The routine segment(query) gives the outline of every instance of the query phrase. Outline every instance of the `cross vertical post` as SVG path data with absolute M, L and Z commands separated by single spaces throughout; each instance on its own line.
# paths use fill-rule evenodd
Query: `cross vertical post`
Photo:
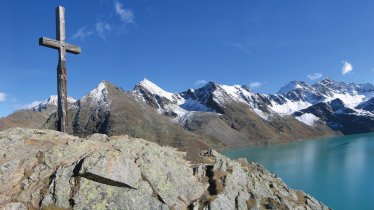
M 57 112 L 57 129 L 62 132 L 66 132 L 68 123 L 67 122 L 67 116 L 68 104 L 67 99 L 66 62 L 66 52 L 68 52 L 76 54 L 80 54 L 81 50 L 80 47 L 65 43 L 66 36 L 65 38 L 65 8 L 61 6 L 56 8 L 56 40 L 51 39 L 43 37 L 39 38 L 39 45 L 59 50 L 58 52 L 57 79 L 58 103 Z
M 57 78 L 58 102 L 57 121 L 57 125 L 60 132 L 66 132 L 67 120 L 67 103 L 66 70 L 66 58 L 65 27 L 64 8 L 60 6 L 56 8 L 56 35 L 56 39 L 60 41 L 59 58 L 57 69 Z

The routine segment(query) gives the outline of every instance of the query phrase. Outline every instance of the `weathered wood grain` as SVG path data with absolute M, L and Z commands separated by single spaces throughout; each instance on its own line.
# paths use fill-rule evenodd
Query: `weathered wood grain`
M 68 123 L 67 120 L 67 110 L 68 106 L 67 97 L 67 85 L 66 77 L 67 79 L 66 70 L 66 52 L 77 54 L 81 54 L 81 48 L 79 47 L 65 42 L 66 39 L 65 34 L 65 8 L 61 6 L 56 8 L 56 40 L 50 39 L 51 38 L 41 37 L 39 40 L 39 45 L 55 49 L 57 49 L 59 54 L 59 59 L 57 69 L 57 84 L 58 98 L 57 121 L 57 126 L 58 130 L 62 132 L 66 132 Z
M 59 50 L 61 45 L 60 41 L 52 39 L 46 37 L 42 37 L 40 38 L 39 39 L 39 45 L 41 46 L 48 47 L 50 48 Z M 66 43 L 66 52 L 74 54 L 80 54 L 81 52 L 81 48 L 78 46 Z

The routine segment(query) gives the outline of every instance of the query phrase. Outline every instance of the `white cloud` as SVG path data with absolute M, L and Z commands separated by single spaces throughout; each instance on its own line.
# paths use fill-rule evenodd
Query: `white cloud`
M 205 80 L 199 80 L 194 83 L 196 86 L 204 85 L 208 82 Z
M 320 78 L 324 76 L 320 73 L 312 73 L 314 74 L 310 74 L 306 76 L 311 80 L 315 80 Z
M 134 15 L 132 11 L 130 9 L 124 8 L 122 4 L 117 0 L 114 0 L 114 6 L 116 14 L 119 16 L 121 21 L 125 24 L 135 23 L 134 19 Z
M 349 73 L 353 70 L 353 68 L 352 64 L 346 61 L 343 61 L 343 66 L 341 70 L 343 75 L 345 75 Z
M 104 39 L 106 38 L 106 34 L 111 30 L 111 27 L 109 23 L 102 21 L 98 21 L 95 26 L 96 30 L 97 33 L 99 37 Z
M 109 4 L 114 7 L 115 16 L 111 15 L 105 15 L 98 20 L 95 24 L 90 24 L 82 27 L 77 30 L 77 32 L 72 35 L 72 39 L 78 39 L 83 40 L 92 35 L 96 35 L 101 38 L 105 40 L 112 32 L 123 32 L 126 25 L 131 24 L 135 24 L 133 11 L 129 9 L 122 6 L 124 5 L 118 0 L 113 0 L 113 4 Z M 113 17 L 120 19 L 119 23 L 113 22 Z
M 249 84 L 250 88 L 257 88 L 263 85 L 263 83 L 257 81 L 253 81 L 255 82 L 252 82 Z
M 6 101 L 6 94 L 1 92 L 0 93 L 0 102 L 2 102 Z
M 82 26 L 84 27 L 79 28 L 77 32 L 72 36 L 72 39 L 78 39 L 83 40 L 89 36 L 93 34 L 93 31 L 88 29 L 87 26 Z
M 42 101 L 33 101 L 32 103 L 19 106 L 18 110 L 19 109 L 30 109 L 34 107 L 39 105 Z

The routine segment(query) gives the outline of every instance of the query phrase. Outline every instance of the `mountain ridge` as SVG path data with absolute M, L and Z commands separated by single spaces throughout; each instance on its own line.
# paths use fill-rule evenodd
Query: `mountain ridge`
M 362 109 L 370 106 L 371 98 L 374 94 L 374 86 L 370 84 L 341 83 L 326 79 L 312 85 L 294 81 L 287 87 L 294 87 L 281 94 L 260 94 L 254 92 L 244 85 L 224 85 L 214 82 L 210 82 L 199 88 L 174 93 L 166 91 L 149 80 L 145 79 L 134 86 L 133 90 L 125 91 L 107 81 L 100 82 L 97 87 L 69 106 L 68 117 L 70 124 L 67 132 L 79 136 L 87 136 L 97 132 L 109 135 L 118 135 L 127 134 L 131 136 L 145 138 L 163 145 L 172 145 L 182 150 L 191 152 L 190 158 L 193 159 L 199 148 L 219 148 L 272 143 L 283 143 L 302 139 L 374 131 L 370 125 L 374 123 L 374 112 Z M 0 130 L 12 127 L 23 127 L 55 129 L 56 108 L 55 104 L 47 104 L 45 109 L 36 109 L 20 110 L 5 118 L 0 118 Z M 334 106 L 328 103 L 338 98 L 341 100 L 344 107 L 341 112 L 331 111 Z M 349 123 L 359 122 L 361 118 L 365 122 L 358 131 L 349 128 Z M 338 120 L 347 120 L 340 126 L 336 126 Z

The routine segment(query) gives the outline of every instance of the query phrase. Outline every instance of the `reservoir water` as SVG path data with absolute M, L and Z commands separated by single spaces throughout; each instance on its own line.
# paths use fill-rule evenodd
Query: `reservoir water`
M 231 158 L 245 157 L 250 161 L 258 162 L 273 173 L 281 177 L 286 184 L 292 188 L 302 190 L 318 199 L 331 208 L 339 210 L 352 209 L 374 209 L 374 133 L 366 134 L 337 137 L 324 139 L 310 140 L 286 144 L 227 150 L 221 153 Z

